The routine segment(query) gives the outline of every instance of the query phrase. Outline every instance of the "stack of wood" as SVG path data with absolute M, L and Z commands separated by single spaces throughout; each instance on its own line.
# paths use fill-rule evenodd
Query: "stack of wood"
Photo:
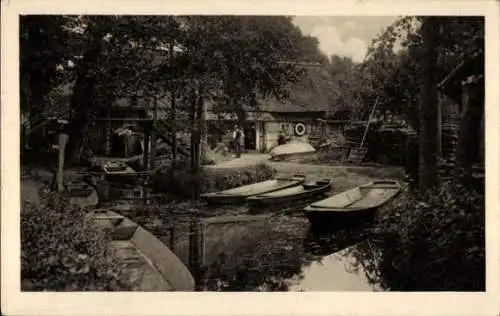
M 458 136 L 458 127 L 454 124 L 449 123 L 443 125 L 441 133 L 442 133 L 442 156 L 444 160 L 454 163 L 455 157 L 456 147 Z

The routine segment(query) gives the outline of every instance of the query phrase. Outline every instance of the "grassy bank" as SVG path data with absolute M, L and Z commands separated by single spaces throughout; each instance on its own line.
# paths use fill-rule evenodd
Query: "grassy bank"
M 192 197 L 193 187 L 197 186 L 200 193 L 212 192 L 229 189 L 266 180 L 271 179 L 276 173 L 270 165 L 262 163 L 250 166 L 221 169 L 214 168 L 210 169 L 201 168 L 195 173 L 191 172 L 189 164 L 182 162 L 175 162 L 159 170 L 153 178 L 153 186 L 156 191 L 173 195 L 177 198 L 182 199 L 186 199 Z

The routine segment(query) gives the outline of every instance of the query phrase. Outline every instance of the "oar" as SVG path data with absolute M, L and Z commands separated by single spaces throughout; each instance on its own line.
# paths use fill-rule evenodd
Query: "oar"
M 367 126 L 364 133 L 361 144 L 360 145 L 360 149 L 362 148 L 366 137 L 369 129 L 370 124 L 372 119 L 377 105 L 380 99 L 380 96 L 378 96 L 375 103 L 373 107 L 368 121 Z

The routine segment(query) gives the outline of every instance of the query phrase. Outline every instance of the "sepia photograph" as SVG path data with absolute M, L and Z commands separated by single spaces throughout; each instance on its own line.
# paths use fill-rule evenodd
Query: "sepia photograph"
M 117 14 L 18 14 L 18 104 L 20 219 L 20 293 L 63 292 L 450 292 L 486 292 L 486 214 L 485 15 L 393 15 Z

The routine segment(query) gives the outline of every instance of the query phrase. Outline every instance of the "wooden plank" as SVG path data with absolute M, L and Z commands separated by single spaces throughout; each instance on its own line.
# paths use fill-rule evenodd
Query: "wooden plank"
M 65 148 L 67 144 L 69 137 L 67 134 L 62 133 L 60 134 L 59 135 L 59 143 L 58 147 L 59 151 L 58 160 L 57 181 L 57 188 L 58 192 L 62 192 L 64 188 L 63 180 L 64 178 L 64 172 L 65 152 Z

